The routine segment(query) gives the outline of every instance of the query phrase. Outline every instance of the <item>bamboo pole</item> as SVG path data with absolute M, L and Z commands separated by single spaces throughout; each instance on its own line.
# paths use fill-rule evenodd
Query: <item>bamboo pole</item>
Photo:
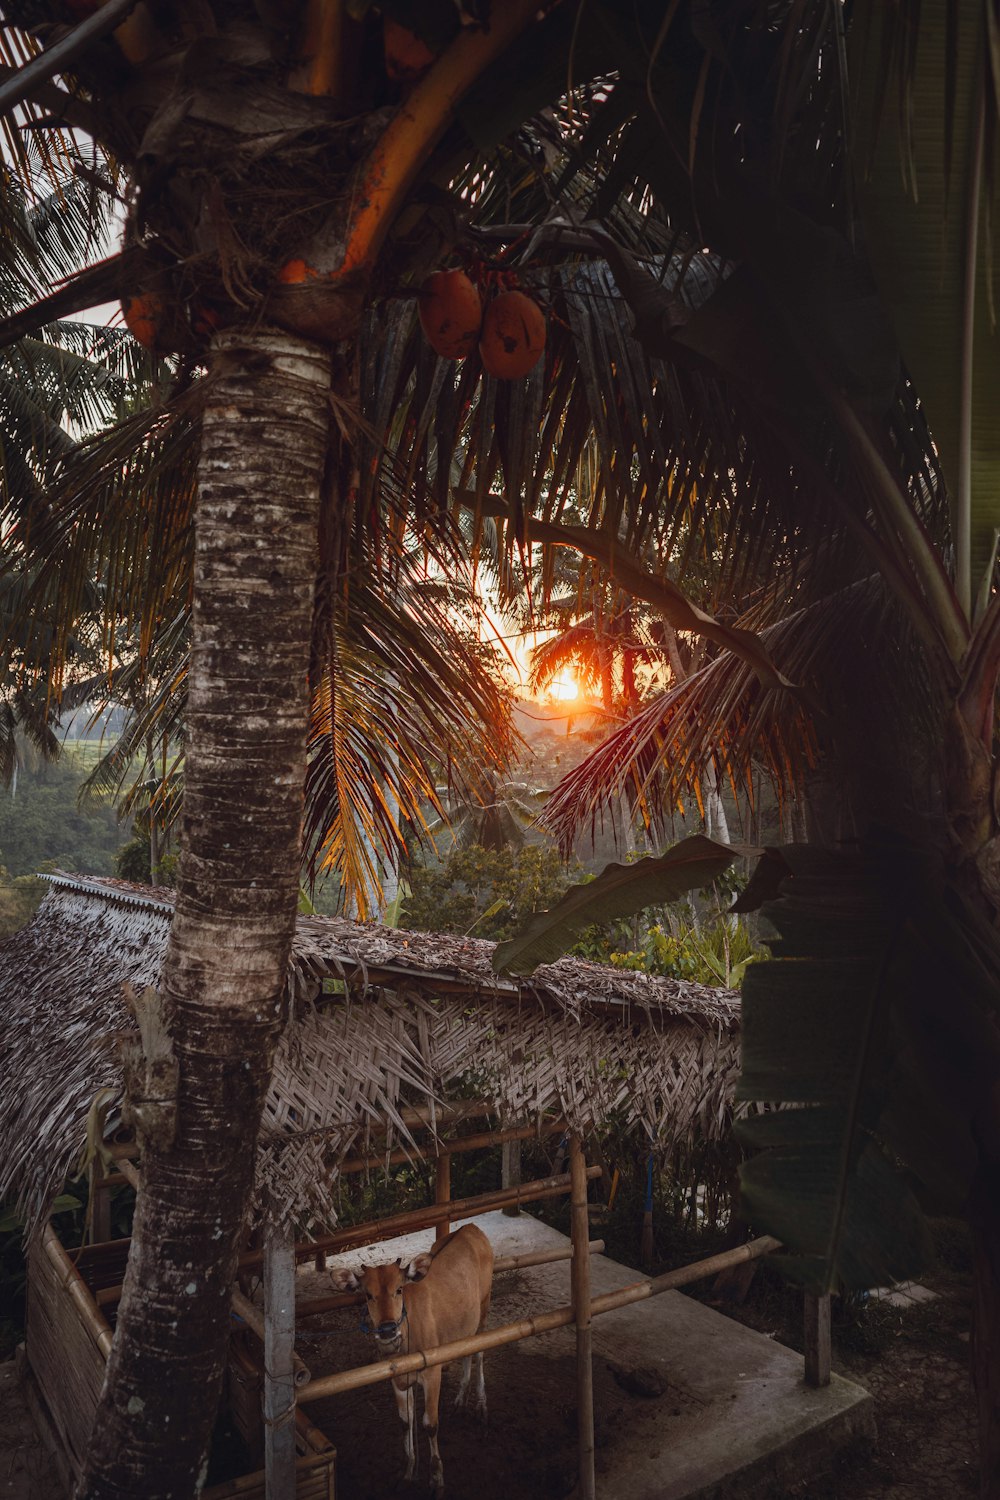
M 565 1131 L 565 1121 L 544 1121 L 538 1126 L 526 1126 L 497 1131 L 486 1131 L 463 1137 L 453 1137 L 442 1144 L 451 1155 L 527 1140 Z M 438 1155 L 434 1143 L 397 1148 L 387 1153 L 373 1153 L 366 1156 L 346 1158 L 336 1168 L 340 1176 L 399 1165 L 407 1165 L 417 1160 L 425 1160 Z M 119 1185 L 122 1177 L 138 1190 L 139 1174 L 124 1152 L 134 1154 L 137 1148 L 128 1143 L 111 1147 L 118 1169 L 117 1173 L 101 1177 L 96 1185 L 103 1187 Z M 503 1187 L 515 1185 L 517 1177 L 504 1177 Z
M 322 1430 L 315 1426 L 300 1407 L 296 1406 L 295 1415 L 295 1425 L 299 1439 L 308 1452 L 317 1453 L 327 1453 L 334 1449 L 334 1445 Z
M 320 1251 L 334 1253 L 356 1248 L 405 1233 L 433 1227 L 445 1216 L 453 1220 L 474 1217 L 502 1208 L 506 1203 L 536 1201 L 568 1191 L 570 1187 L 569 1173 L 548 1178 L 535 1180 L 516 1188 L 495 1191 L 454 1201 L 448 1206 L 433 1205 L 358 1225 L 295 1246 L 296 1260 L 310 1259 Z M 263 1258 L 260 1250 L 242 1253 L 238 1262 L 240 1270 L 260 1267 Z M 599 1175 L 600 1168 L 587 1168 L 589 1176 Z
M 782 1242 L 770 1236 L 763 1236 L 733 1249 L 665 1273 L 651 1279 L 638 1282 L 594 1298 L 591 1304 L 591 1315 L 596 1315 L 684 1286 L 713 1275 L 736 1264 L 755 1259 L 781 1248 Z
M 437 1106 L 433 1112 L 428 1106 L 407 1107 L 398 1112 L 398 1121 L 408 1129 L 428 1129 L 457 1124 L 470 1120 L 487 1118 L 495 1113 L 495 1107 L 482 1101 L 468 1100 L 452 1105 Z M 133 1140 L 110 1142 L 106 1149 L 115 1162 L 139 1156 L 139 1145 Z M 557 1129 L 565 1131 L 565 1121 L 542 1121 L 537 1125 L 523 1127 L 525 1138 Z M 396 1122 L 376 1121 L 371 1132 L 374 1137 L 384 1136 L 396 1126 Z M 310 1134 L 334 1133 L 343 1130 L 343 1123 L 338 1123 Z M 496 1142 L 503 1132 L 486 1132 L 488 1139 L 477 1144 L 486 1145 Z M 415 1147 L 400 1155 L 400 1162 L 409 1161 L 420 1147 Z M 449 1149 L 455 1150 L 459 1145 L 449 1142 Z M 378 1157 L 372 1164 L 377 1165 L 385 1157 Z
M 494 1261 L 494 1274 L 502 1272 L 569 1260 L 573 1253 L 572 1249 L 557 1248 L 546 1251 L 524 1253 L 512 1256 L 499 1258 Z M 363 1292 L 347 1292 L 314 1299 L 302 1299 L 297 1305 L 297 1316 L 301 1319 L 348 1307 L 360 1305 L 366 1298 Z M 600 1239 L 588 1242 L 588 1254 L 601 1254 L 605 1248 L 605 1240 Z
M 262 1343 L 266 1343 L 265 1328 L 265 1319 L 260 1309 L 239 1290 L 234 1288 L 232 1295 L 232 1309 L 247 1325 Z M 298 1354 L 293 1351 L 292 1358 L 294 1373 L 294 1382 L 297 1387 L 306 1384 L 311 1378 L 311 1372 Z
M 571 1190 L 571 1176 L 567 1173 L 516 1186 L 407 1212 L 377 1221 L 370 1221 L 312 1241 L 298 1243 L 294 1247 L 295 1260 L 300 1261 L 314 1256 L 318 1265 L 320 1255 L 343 1252 L 408 1232 L 434 1227 L 446 1216 L 452 1221 L 474 1217 L 503 1208 L 506 1204 L 534 1202 Z M 263 1250 L 255 1250 L 242 1253 L 238 1263 L 240 1270 L 257 1269 L 263 1264 Z M 99 1290 L 94 1299 L 99 1305 L 112 1305 L 120 1299 L 123 1288 L 119 1285 Z M 597 1165 L 586 1168 L 588 1180 L 601 1174 Z
M 141 1178 L 138 1169 L 128 1160 L 124 1158 L 119 1158 L 117 1163 L 119 1172 L 136 1192 L 140 1190 Z
M 589 1238 L 586 1163 L 580 1137 L 574 1133 L 570 1139 L 572 1260 L 571 1269 L 571 1293 L 576 1329 L 577 1353 L 577 1416 L 578 1428 L 579 1500 L 595 1500 L 594 1429 L 590 1265 L 587 1249 Z
M 305 1402 L 324 1398 L 377 1383 L 395 1376 L 415 1372 L 497 1347 L 572 1324 L 573 1319 L 572 1308 L 567 1306 L 425 1351 L 378 1361 L 349 1370 L 317 1378 L 298 1392 L 298 1400 Z
M 571 1259 L 575 1253 L 575 1248 L 565 1249 L 560 1248 L 537 1252 L 526 1252 L 522 1254 L 499 1258 L 494 1263 L 494 1273 L 520 1269 L 538 1265 L 549 1264 Z M 602 1238 L 587 1242 L 587 1255 L 602 1254 L 605 1248 L 605 1242 Z
M 447 1151 L 437 1156 L 435 1188 L 435 1203 L 447 1207 L 450 1215 L 451 1197 L 451 1156 Z M 440 1244 L 449 1236 L 451 1229 L 450 1217 L 445 1217 L 437 1223 L 435 1233 L 435 1244 Z
M 55 1268 L 61 1286 L 70 1297 L 88 1333 L 106 1360 L 110 1355 L 113 1333 L 109 1323 L 97 1306 L 89 1289 L 61 1243 L 51 1223 L 47 1223 L 42 1233 L 41 1241 L 43 1250 Z
M 459 1123 L 469 1119 L 483 1119 L 495 1113 L 493 1106 L 481 1101 L 469 1100 L 454 1105 L 438 1107 L 433 1113 L 435 1126 Z M 406 1129 L 417 1128 L 430 1128 L 432 1112 L 428 1106 L 415 1106 L 399 1110 L 397 1119 L 392 1122 L 384 1121 L 373 1122 L 372 1134 L 377 1137 L 385 1134 L 400 1122 Z M 115 1161 L 136 1158 L 139 1154 L 139 1146 L 135 1140 L 110 1142 L 107 1147 L 108 1152 Z M 342 1131 L 344 1127 L 341 1122 L 311 1134 L 332 1133 Z
M 299 1391 L 298 1400 L 304 1402 L 323 1398 L 428 1368 L 570 1325 L 574 1322 L 573 1306 L 565 1306 L 428 1350 L 384 1360 L 316 1379 Z M 592 1317 L 710 1276 L 733 1265 L 757 1258 L 782 1247 L 781 1242 L 768 1235 L 734 1249 L 664 1274 L 654 1279 L 634 1283 L 592 1299 L 589 1309 Z M 588 1169 L 588 1176 L 600 1173 L 598 1169 Z
M 99 1162 L 97 1158 L 89 1165 L 88 1174 L 91 1236 L 94 1243 L 102 1243 L 111 1238 L 111 1205 L 109 1184 L 99 1170 Z
M 269 1223 L 265 1231 L 264 1274 L 264 1383 L 263 1401 L 265 1446 L 265 1500 L 295 1500 L 296 1485 L 294 1344 L 295 1328 L 294 1292 L 295 1288 L 294 1243 L 284 1230 Z
M 571 1249 L 558 1248 L 545 1251 L 529 1252 L 494 1260 L 494 1273 L 516 1270 L 569 1260 L 573 1253 Z M 359 1305 L 364 1301 L 364 1294 L 347 1292 L 318 1298 L 302 1299 L 297 1302 L 297 1318 L 316 1316 L 331 1311 Z M 95 1298 L 99 1305 L 112 1304 L 120 1299 L 122 1288 L 118 1286 L 97 1291 Z M 603 1253 L 605 1246 L 604 1239 L 591 1240 L 588 1247 L 590 1255 Z M 238 1306 L 235 1292 L 233 1306 L 239 1316 L 244 1317 Z
M 544 1122 L 540 1128 L 529 1126 L 502 1131 L 488 1131 L 465 1137 L 454 1137 L 441 1144 L 452 1155 L 460 1153 L 533 1138 L 565 1130 L 565 1122 Z M 338 1166 L 338 1174 L 343 1175 L 397 1165 L 409 1164 L 415 1160 L 423 1160 L 436 1155 L 433 1145 L 406 1148 L 402 1147 L 386 1154 L 344 1159 Z M 514 1185 L 504 1181 L 503 1186 Z

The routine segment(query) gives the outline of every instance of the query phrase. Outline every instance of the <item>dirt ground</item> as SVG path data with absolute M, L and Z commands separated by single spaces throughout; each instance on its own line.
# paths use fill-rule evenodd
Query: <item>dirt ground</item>
M 932 1300 L 898 1309 L 882 1302 L 870 1308 L 867 1316 L 835 1316 L 833 1334 L 833 1370 L 868 1389 L 875 1400 L 877 1444 L 843 1453 L 831 1475 L 781 1494 L 795 1500 L 959 1500 L 979 1494 L 976 1418 L 970 1371 L 971 1282 L 967 1274 L 947 1270 L 923 1278 L 923 1284 L 935 1294 Z M 758 1330 L 771 1333 L 766 1314 L 752 1303 L 734 1314 Z
M 974 1408 L 968 1376 L 970 1291 L 967 1274 L 945 1272 L 924 1280 L 938 1295 L 933 1301 L 901 1309 L 880 1306 L 857 1317 L 834 1319 L 834 1369 L 870 1389 L 876 1401 L 877 1448 L 847 1452 L 838 1460 L 836 1471 L 803 1487 L 782 1490 L 773 1500 L 955 1500 L 978 1493 Z M 575 1477 L 574 1362 L 543 1337 L 491 1352 L 485 1363 L 490 1422 L 485 1431 L 473 1416 L 452 1409 L 459 1371 L 445 1371 L 440 1440 L 449 1500 L 559 1500 L 571 1491 Z M 420 1434 L 420 1476 L 417 1485 L 404 1484 L 401 1432 L 389 1387 L 380 1385 L 314 1405 L 311 1415 L 338 1447 L 338 1500 L 427 1500 L 428 1441 Z M 604 1359 L 594 1361 L 598 1485 L 609 1455 L 622 1445 L 654 1444 L 669 1453 L 671 1421 L 684 1411 L 676 1392 L 640 1394 L 626 1369 L 612 1370 Z M 0 1500 L 57 1500 L 60 1492 L 18 1390 L 13 1364 L 0 1365 Z M 341 1312 L 318 1319 L 298 1346 L 314 1373 L 365 1361 L 372 1353 L 353 1313 Z M 525 1311 L 527 1273 L 497 1278 L 491 1323 L 511 1321 Z M 761 1332 L 789 1339 L 778 1302 L 753 1293 L 735 1315 Z
M 449 1500 L 561 1500 L 576 1483 L 576 1444 L 575 1361 L 572 1355 L 550 1352 L 551 1339 L 544 1336 L 491 1351 L 486 1357 L 485 1374 L 489 1416 L 486 1428 L 471 1414 L 453 1408 L 461 1366 L 448 1367 L 444 1372 L 439 1438 Z M 316 1404 L 309 1409 L 312 1419 L 331 1437 L 338 1449 L 338 1500 L 387 1500 L 398 1495 L 417 1500 L 429 1494 L 429 1446 L 421 1429 L 419 1437 L 419 1481 L 414 1485 L 404 1484 L 402 1430 L 390 1389 L 384 1383 Z M 669 1422 L 691 1398 L 669 1391 L 643 1396 L 624 1388 L 636 1380 L 628 1368 L 611 1369 L 605 1360 L 594 1360 L 596 1466 L 599 1472 L 613 1444 L 636 1440 L 635 1416 L 657 1417 L 653 1425 L 639 1424 L 668 1442 Z M 371 1360 L 373 1343 L 358 1330 L 356 1313 L 336 1313 L 314 1321 L 326 1331 L 298 1339 L 297 1347 L 314 1374 Z M 491 1324 L 507 1323 L 538 1310 L 528 1294 L 528 1273 L 500 1275 L 495 1282 Z
M 783 1487 L 776 1500 L 955 1500 L 978 1493 L 974 1409 L 968 1371 L 969 1289 L 967 1277 L 945 1273 L 928 1280 L 936 1299 L 900 1310 L 881 1305 L 835 1326 L 834 1370 L 870 1389 L 876 1401 L 877 1446 L 845 1452 L 830 1475 L 795 1489 Z M 440 1436 L 448 1500 L 561 1500 L 575 1484 L 575 1373 L 573 1357 L 545 1353 L 545 1337 L 490 1352 L 485 1359 L 490 1422 L 485 1432 L 472 1416 L 452 1409 L 459 1368 L 445 1371 Z M 338 1446 L 338 1500 L 424 1500 L 428 1495 L 428 1440 L 420 1434 L 420 1476 L 417 1486 L 404 1484 L 401 1430 L 390 1390 L 382 1384 L 314 1405 L 311 1415 Z M 611 1369 L 605 1360 L 595 1360 L 596 1463 L 598 1480 L 610 1454 L 622 1444 L 655 1444 L 669 1454 L 671 1419 L 681 1415 L 686 1398 L 673 1391 L 642 1393 L 627 1368 Z M 314 1373 L 371 1359 L 371 1347 L 349 1313 L 316 1320 L 317 1332 L 298 1346 Z M 523 1274 L 496 1279 L 492 1323 L 508 1322 L 528 1311 Z M 780 1333 L 767 1300 L 753 1297 L 734 1315 L 764 1333 Z

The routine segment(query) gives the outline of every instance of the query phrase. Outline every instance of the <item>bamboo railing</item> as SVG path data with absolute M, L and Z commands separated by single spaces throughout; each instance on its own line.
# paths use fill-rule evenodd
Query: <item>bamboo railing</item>
M 321 1253 L 339 1253 L 407 1233 L 433 1227 L 443 1220 L 475 1217 L 497 1210 L 508 1204 L 534 1202 L 563 1194 L 571 1189 L 570 1174 L 566 1173 L 489 1193 L 408 1211 L 383 1219 L 353 1226 L 295 1246 L 295 1259 L 304 1260 Z M 240 1271 L 258 1268 L 263 1262 L 263 1251 L 249 1251 L 239 1257 Z M 600 1176 L 600 1167 L 587 1168 L 588 1179 Z
M 375 1384 L 398 1375 L 405 1375 L 570 1325 L 574 1322 L 574 1308 L 568 1305 L 427 1350 L 378 1361 L 354 1369 L 316 1378 L 297 1392 L 298 1401 L 310 1401 Z M 742 1262 L 758 1258 L 780 1248 L 781 1242 L 769 1236 L 764 1236 L 734 1249 L 650 1279 L 643 1280 L 593 1298 L 590 1303 L 590 1316 L 594 1317 L 669 1290 L 685 1286 Z

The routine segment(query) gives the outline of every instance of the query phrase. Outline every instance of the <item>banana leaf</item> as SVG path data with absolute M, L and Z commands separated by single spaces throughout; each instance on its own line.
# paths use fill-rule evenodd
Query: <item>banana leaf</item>
M 644 858 L 630 864 L 610 863 L 595 879 L 572 886 L 551 910 L 533 915 L 516 936 L 496 946 L 493 963 L 497 972 L 528 973 L 540 963 L 553 961 L 563 955 L 587 925 L 628 916 L 650 905 L 673 901 L 691 890 L 704 888 L 727 869 L 734 859 L 753 851 L 740 847 L 721 844 L 699 834 L 683 840 L 662 856 Z
M 737 1097 L 770 1107 L 736 1126 L 740 1139 L 758 1152 L 742 1169 L 743 1212 L 758 1232 L 774 1233 L 788 1247 L 784 1268 L 815 1291 L 872 1287 L 918 1274 L 932 1256 L 924 1211 L 955 1213 L 963 1207 L 976 1169 L 973 1116 L 1000 1076 L 1000 1046 L 996 1030 L 998 951 L 995 935 L 979 927 L 935 855 L 895 836 L 879 835 L 848 854 L 793 845 L 782 852 L 790 872 L 779 899 L 763 906 L 777 932 L 772 960 L 751 966 L 743 985 L 743 1066 Z

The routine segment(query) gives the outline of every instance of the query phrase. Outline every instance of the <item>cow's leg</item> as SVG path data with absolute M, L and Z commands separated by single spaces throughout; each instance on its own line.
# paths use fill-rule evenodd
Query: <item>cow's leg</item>
M 416 1410 L 416 1385 L 400 1387 L 394 1380 L 392 1384 L 397 1406 L 398 1415 L 404 1426 L 404 1446 L 406 1461 L 405 1481 L 413 1480 L 416 1467 L 416 1424 L 415 1420 Z
M 474 1358 L 476 1365 L 476 1383 L 473 1404 L 474 1410 L 485 1426 L 488 1419 L 487 1408 L 487 1402 L 484 1379 L 484 1353 L 480 1351 L 475 1354 Z
M 479 1350 L 474 1357 L 476 1364 L 476 1385 L 473 1405 L 476 1413 L 485 1426 L 488 1419 L 484 1377 L 484 1360 L 483 1351 Z M 491 1291 L 487 1292 L 481 1303 L 481 1310 L 479 1326 L 477 1332 L 482 1333 L 485 1328 L 490 1306 Z
M 462 1361 L 462 1370 L 460 1382 L 454 1405 L 459 1408 L 464 1407 L 467 1403 L 472 1363 L 472 1356 L 467 1356 Z
M 440 1455 L 438 1440 L 439 1407 L 442 1373 L 442 1366 L 436 1366 L 421 1374 L 420 1378 L 424 1394 L 424 1408 L 423 1423 L 429 1437 L 431 1462 L 430 1471 L 430 1479 L 432 1488 L 439 1491 L 444 1488 L 443 1467 Z

